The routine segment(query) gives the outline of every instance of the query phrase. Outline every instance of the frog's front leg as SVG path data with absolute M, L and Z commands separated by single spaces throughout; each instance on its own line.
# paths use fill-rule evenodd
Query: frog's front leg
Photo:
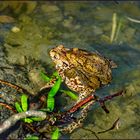
M 41 86 L 40 91 L 44 90 L 45 89 L 53 87 L 54 83 L 55 85 L 56 79 L 57 78 L 54 78 L 52 79 L 42 87 Z

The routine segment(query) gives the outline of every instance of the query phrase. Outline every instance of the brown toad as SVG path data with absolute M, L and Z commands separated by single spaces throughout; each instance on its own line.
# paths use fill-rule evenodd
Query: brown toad
M 109 60 L 102 56 L 98 53 L 92 53 L 76 48 L 71 49 L 65 48 L 63 48 L 65 47 L 61 45 L 55 48 L 54 48 L 50 51 L 50 55 L 52 59 L 56 66 L 56 68 L 58 71 L 60 75 L 65 82 L 68 87 L 72 90 L 78 93 L 79 93 L 79 98 L 81 98 L 85 97 L 98 88 L 102 85 L 108 84 L 111 80 L 112 79 L 111 68 L 115 65 L 111 65 L 113 64 L 112 61 Z
M 50 53 L 51 58 L 55 64 L 56 68 L 58 71 L 63 80 L 70 89 L 78 93 L 79 93 L 79 98 L 77 102 L 81 101 L 84 98 L 93 92 L 98 88 L 109 83 L 111 81 L 112 77 L 111 69 L 115 66 L 113 62 L 97 53 L 93 52 L 88 52 L 84 50 L 76 48 L 71 49 L 67 48 L 66 49 L 63 45 L 59 45 L 51 50 Z M 89 107 L 93 102 L 91 100 L 91 102 L 87 104 L 88 105 L 84 107 L 82 111 L 81 117 L 78 122 L 74 122 L 75 128 L 77 127 L 85 117 L 88 109 Z M 74 128 L 74 127 L 71 123 L 70 125 L 67 129 L 67 131 L 71 132 Z M 78 124 L 77 126 L 75 125 Z

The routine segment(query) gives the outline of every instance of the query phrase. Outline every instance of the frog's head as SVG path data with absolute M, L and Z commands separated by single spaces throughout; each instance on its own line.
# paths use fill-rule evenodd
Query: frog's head
M 68 50 L 70 49 L 64 47 L 63 45 L 60 45 L 56 47 L 52 49 L 51 49 L 50 53 L 49 53 L 51 58 L 55 64 L 56 65 L 56 69 L 64 69 L 69 66 L 69 62 L 66 55 Z

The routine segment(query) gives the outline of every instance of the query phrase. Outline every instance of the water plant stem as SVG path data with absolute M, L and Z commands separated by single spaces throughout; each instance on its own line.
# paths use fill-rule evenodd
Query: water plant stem
M 117 14 L 115 13 L 113 13 L 112 20 L 112 29 L 110 39 L 111 44 L 112 43 L 114 39 L 116 31 L 117 23 Z

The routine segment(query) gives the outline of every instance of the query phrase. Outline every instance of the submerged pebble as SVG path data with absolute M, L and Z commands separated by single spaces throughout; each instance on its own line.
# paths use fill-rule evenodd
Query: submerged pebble
M 15 26 L 10 30 L 15 33 L 16 33 L 20 31 L 20 28 L 19 28 Z

